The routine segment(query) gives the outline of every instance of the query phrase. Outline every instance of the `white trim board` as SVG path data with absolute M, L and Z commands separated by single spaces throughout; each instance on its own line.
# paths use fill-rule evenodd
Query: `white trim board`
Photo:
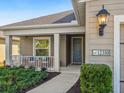
M 48 24 L 40 25 L 36 25 L 22 26 L 10 26 L 6 27 L 8 26 L 4 27 L 0 27 L 0 30 L 4 31 L 15 30 L 23 30 L 30 29 L 28 30 L 33 29 L 38 29 L 51 28 L 55 28 L 68 27 L 77 27 L 81 26 L 79 25 L 78 24 L 74 22 L 75 23 L 68 23 L 54 24 Z
M 36 29 L 24 30 L 13 30 L 3 31 L 3 33 L 5 36 L 7 35 L 11 35 L 14 36 L 12 35 L 17 36 L 25 36 L 40 35 L 45 35 L 60 34 L 81 34 L 85 33 L 85 27 L 81 26 L 79 27 L 69 27 L 55 28 L 40 29 Z
M 120 93 L 120 26 L 124 21 L 124 15 L 117 15 L 115 16 L 114 17 L 114 93 Z

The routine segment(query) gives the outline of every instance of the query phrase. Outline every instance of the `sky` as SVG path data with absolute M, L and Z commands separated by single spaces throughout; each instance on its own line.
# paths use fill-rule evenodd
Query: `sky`
M 55 13 L 64 11 L 69 10 L 73 9 L 72 8 L 72 5 L 71 0 L 0 0 L 0 26 L 3 25 L 4 25 L 17 22 L 29 19 L 34 18 L 41 16 L 42 16 Z

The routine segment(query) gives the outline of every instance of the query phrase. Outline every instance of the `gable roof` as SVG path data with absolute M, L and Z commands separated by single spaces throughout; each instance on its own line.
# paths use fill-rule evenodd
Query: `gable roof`
M 18 26 L 23 26 L 38 25 L 50 24 L 63 23 L 72 23 L 70 22 L 76 20 L 74 13 L 72 10 L 70 10 L 68 11 L 63 12 L 50 15 L 44 16 L 43 16 L 36 18 L 28 20 L 15 23 L 11 24 L 9 24 L 1 27 L 5 27 Z

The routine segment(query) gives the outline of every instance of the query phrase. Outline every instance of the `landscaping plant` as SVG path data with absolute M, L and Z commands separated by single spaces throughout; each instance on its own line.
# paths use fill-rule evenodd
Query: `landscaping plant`
M 32 69 L 28 69 L 13 67 L 15 68 L 0 68 L 0 93 L 20 93 L 25 90 L 31 87 L 36 85 L 37 84 L 41 82 L 47 77 L 48 73 L 44 71 L 35 71 Z
M 81 92 L 84 93 L 111 93 L 112 91 L 112 72 L 109 66 L 102 64 L 103 65 L 97 64 L 99 65 L 95 64 L 83 64 L 81 67 L 80 83 Z

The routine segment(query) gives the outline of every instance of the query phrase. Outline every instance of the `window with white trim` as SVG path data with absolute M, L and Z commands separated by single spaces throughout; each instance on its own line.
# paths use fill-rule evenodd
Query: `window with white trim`
M 50 38 L 34 38 L 34 55 L 37 56 L 50 56 Z

